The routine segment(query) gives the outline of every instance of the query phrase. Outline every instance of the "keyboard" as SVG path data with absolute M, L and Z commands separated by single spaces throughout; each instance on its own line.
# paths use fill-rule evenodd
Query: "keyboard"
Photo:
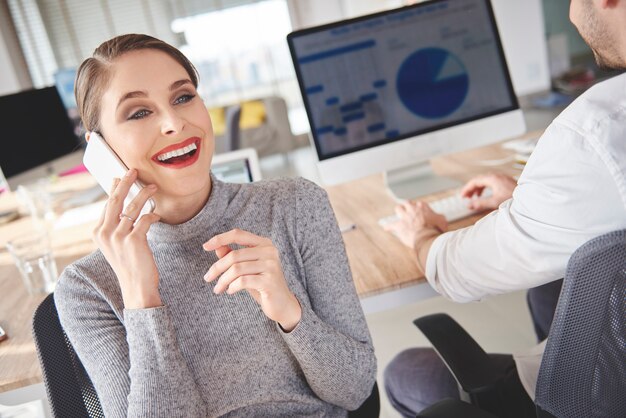
M 482 197 L 487 197 L 491 196 L 491 189 L 485 189 L 481 197 L 474 197 L 470 199 L 461 197 L 459 189 L 452 195 L 428 203 L 433 211 L 444 216 L 449 223 L 472 215 L 477 212 L 468 208 L 468 202 L 473 199 L 478 199 Z M 396 222 L 398 218 L 396 214 L 379 219 L 378 223 L 382 227 L 390 223 Z

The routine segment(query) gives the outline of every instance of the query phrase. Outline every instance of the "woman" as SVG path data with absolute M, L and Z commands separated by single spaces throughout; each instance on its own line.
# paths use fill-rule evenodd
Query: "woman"
M 354 289 L 340 233 L 324 190 L 302 179 L 273 181 L 244 185 L 222 183 L 209 174 L 215 139 L 208 113 L 196 90 L 198 82 L 194 67 L 179 51 L 162 41 L 143 35 L 124 35 L 105 42 L 78 69 L 75 92 L 84 125 L 89 132 L 99 132 L 131 170 L 115 184 L 94 235 L 99 250 L 69 266 L 62 275 L 54 296 L 64 329 L 93 382 L 107 417 L 136 416 L 198 417 L 215 416 L 343 416 L 366 400 L 374 383 L 376 362 L 368 330 Z M 146 186 L 130 205 L 122 207 L 130 186 L 138 178 Z M 156 201 L 156 212 L 136 219 L 147 198 Z

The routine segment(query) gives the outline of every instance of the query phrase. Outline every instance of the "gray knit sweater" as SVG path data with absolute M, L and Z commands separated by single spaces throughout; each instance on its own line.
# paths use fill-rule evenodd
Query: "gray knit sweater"
M 116 276 L 99 250 L 66 268 L 54 293 L 62 325 L 93 382 L 107 417 L 310 416 L 346 416 L 346 409 L 355 409 L 368 397 L 375 379 L 376 362 L 370 337 L 353 283 L 342 239 L 324 190 L 303 179 L 271 181 L 242 185 L 222 183 L 213 178 L 213 188 L 206 206 L 192 219 L 180 225 L 154 224 L 147 236 L 160 274 L 159 289 L 164 306 L 150 309 L 125 310 Z M 302 306 L 302 320 L 291 333 L 284 333 L 276 323 L 268 319 L 247 292 L 215 295 L 212 291 L 215 282 L 207 284 L 202 277 L 217 259 L 214 252 L 203 251 L 202 244 L 215 235 L 237 227 L 271 239 L 279 251 L 285 279 Z

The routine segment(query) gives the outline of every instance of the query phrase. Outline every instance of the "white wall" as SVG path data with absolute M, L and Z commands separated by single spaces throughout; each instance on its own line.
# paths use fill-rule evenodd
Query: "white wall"
M 0 2 L 0 96 L 13 93 L 33 87 L 24 58 L 19 47 L 19 42 L 15 33 L 14 28 L 9 15 L 8 7 L 6 2 Z

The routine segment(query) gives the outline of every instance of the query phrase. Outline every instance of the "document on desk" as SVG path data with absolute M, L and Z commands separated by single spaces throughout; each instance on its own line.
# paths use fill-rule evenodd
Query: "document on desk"
M 64 212 L 54 223 L 54 230 L 59 230 L 87 223 L 94 222 L 100 218 L 105 206 L 106 200 L 102 200 L 91 204 L 71 209 Z

